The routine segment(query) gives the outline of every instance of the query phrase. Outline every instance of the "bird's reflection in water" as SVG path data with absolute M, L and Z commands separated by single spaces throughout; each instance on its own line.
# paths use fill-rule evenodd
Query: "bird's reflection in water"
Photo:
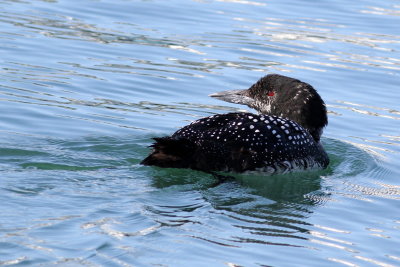
M 226 245 L 233 245 L 237 243 L 255 243 L 271 245 L 294 246 L 305 246 L 301 241 L 309 238 L 313 228 L 310 218 L 316 209 L 331 199 L 335 191 L 329 184 L 331 179 L 343 179 L 346 175 L 348 168 L 361 175 L 372 162 L 373 158 L 363 151 L 349 144 L 337 140 L 325 139 L 323 142 L 329 153 L 331 163 L 326 170 L 301 172 L 268 176 L 256 175 L 242 175 L 228 174 L 235 177 L 215 186 L 215 177 L 207 173 L 184 169 L 170 169 L 152 168 L 152 186 L 158 188 L 159 201 L 152 203 L 151 211 L 160 223 L 170 225 L 174 222 L 182 222 L 182 224 L 193 223 L 201 225 L 201 238 L 212 236 L 214 241 L 222 242 Z M 204 223 L 198 218 L 206 218 Z

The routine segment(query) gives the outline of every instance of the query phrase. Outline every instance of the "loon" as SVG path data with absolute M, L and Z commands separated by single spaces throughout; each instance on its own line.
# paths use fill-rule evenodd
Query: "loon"
M 246 105 L 258 111 L 260 115 L 244 112 L 239 112 L 215 115 L 199 119 L 180 129 L 170 136 L 154 138 L 155 142 L 151 146 L 153 150 L 150 155 L 143 160 L 140 164 L 157 166 L 165 168 L 187 168 L 212 173 L 220 171 L 241 173 L 248 172 L 261 172 L 269 174 L 290 172 L 296 170 L 323 169 L 329 165 L 329 159 L 320 142 L 323 128 L 328 124 L 326 105 L 315 89 L 309 84 L 296 79 L 276 74 L 270 74 L 263 77 L 246 90 L 233 90 L 214 93 L 209 96 L 229 102 Z

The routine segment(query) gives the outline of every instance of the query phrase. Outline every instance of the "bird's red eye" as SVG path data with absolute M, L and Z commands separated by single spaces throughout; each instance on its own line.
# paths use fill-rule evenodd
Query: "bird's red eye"
M 275 94 L 273 91 L 269 91 L 268 94 L 268 96 L 274 96 Z

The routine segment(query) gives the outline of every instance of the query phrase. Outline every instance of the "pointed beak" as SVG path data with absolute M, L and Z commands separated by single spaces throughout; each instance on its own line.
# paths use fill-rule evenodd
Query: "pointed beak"
M 211 97 L 217 98 L 217 99 L 232 103 L 241 104 L 246 105 L 251 107 L 253 102 L 254 102 L 254 99 L 248 96 L 247 95 L 247 90 L 230 90 L 228 91 L 224 91 L 215 93 L 208 95 Z

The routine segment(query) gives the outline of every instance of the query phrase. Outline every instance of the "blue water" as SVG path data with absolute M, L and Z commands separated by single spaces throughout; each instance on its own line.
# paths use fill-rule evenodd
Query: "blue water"
M 400 266 L 400 96 L 400 2 L 396 0 L 376 1 L 244 1 L 240 0 L 168 1 L 99 0 L 73 1 L 62 0 L 32 1 L 5 0 L 0 3 L 0 266 L 330 266 Z M 211 175 L 190 170 L 162 169 L 142 166 L 138 163 L 148 154 L 151 138 L 170 134 L 191 121 L 204 116 L 249 108 L 214 100 L 207 95 L 222 90 L 247 88 L 267 73 L 278 73 L 300 79 L 313 85 L 327 103 L 329 119 L 322 141 L 331 159 L 329 169 L 317 172 L 270 176 L 239 176 L 236 180 L 217 185 Z

